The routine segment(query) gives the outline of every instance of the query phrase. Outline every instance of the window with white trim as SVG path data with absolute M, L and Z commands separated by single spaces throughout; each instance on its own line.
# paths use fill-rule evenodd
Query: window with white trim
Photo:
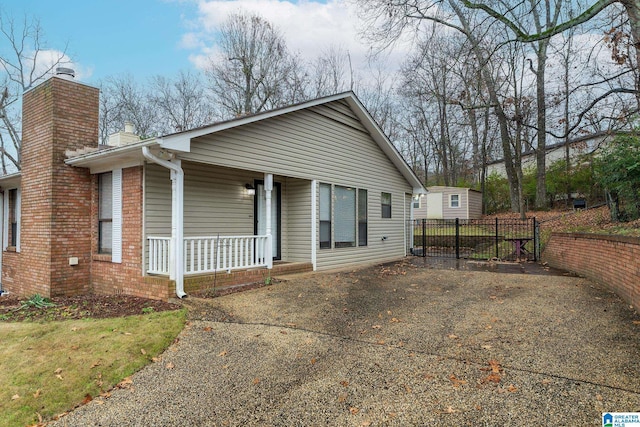
M 367 211 L 367 190 L 321 183 L 319 204 L 320 216 L 320 237 L 319 241 L 321 249 L 344 248 L 367 245 L 367 222 L 368 218 Z
M 458 194 L 452 194 L 448 197 L 450 197 L 449 202 L 450 200 L 449 207 L 452 208 L 459 208 L 460 206 L 460 195 Z
M 368 203 L 367 190 L 363 189 L 359 189 L 358 192 L 358 246 L 367 246 L 368 240 L 368 215 L 367 210 Z
M 113 175 L 111 171 L 107 173 L 103 173 L 98 176 L 98 191 L 99 195 L 98 206 L 98 253 L 103 254 L 111 254 L 113 246 L 113 229 L 112 225 L 113 219 Z
M 413 199 L 413 208 L 415 209 L 419 209 L 420 207 L 420 203 L 421 197 L 419 196 L 415 196 Z
M 320 212 L 320 218 L 319 241 L 321 249 L 331 248 L 331 210 L 332 212 L 331 203 L 331 185 L 322 183 L 319 185 L 320 191 L 320 198 L 319 202 Z
M 105 173 L 98 175 L 98 253 L 103 254 L 111 254 L 111 262 L 116 263 L 122 263 L 122 187 L 123 183 L 122 176 L 122 169 L 115 169 L 111 172 Z
M 11 189 L 5 190 L 3 197 L 4 205 L 4 220 L 3 229 L 4 233 L 3 240 L 3 250 L 7 250 L 9 248 L 18 252 L 20 251 L 20 216 L 21 194 L 20 189 Z
M 392 216 L 392 197 L 391 193 L 382 192 L 381 195 L 381 217 L 384 218 L 391 218 Z

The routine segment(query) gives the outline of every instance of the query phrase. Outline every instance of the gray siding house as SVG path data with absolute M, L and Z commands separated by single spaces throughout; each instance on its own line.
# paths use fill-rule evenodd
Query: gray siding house
M 411 200 L 427 191 L 354 94 L 349 92 L 140 142 L 122 133 L 109 148 L 67 153 L 66 165 L 90 169 L 90 174 L 103 174 L 131 167 L 141 167 L 143 180 L 142 233 L 142 276 L 167 277 L 175 283 L 177 296 L 185 295 L 184 283 L 188 278 L 251 269 L 271 269 L 275 263 L 308 263 L 315 270 L 327 270 L 362 264 L 390 261 L 405 256 L 408 237 L 404 223 L 411 218 Z M 116 186 L 112 188 L 127 188 L 126 183 Z
M 441 186 L 427 187 L 428 193 L 423 196 L 415 197 L 413 201 L 413 219 L 479 219 L 482 215 L 482 192 L 468 188 Z

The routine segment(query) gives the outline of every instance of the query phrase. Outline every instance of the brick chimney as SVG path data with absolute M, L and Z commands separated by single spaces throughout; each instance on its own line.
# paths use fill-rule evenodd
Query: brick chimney
M 21 265 L 14 292 L 24 295 L 38 293 L 44 296 L 74 295 L 88 292 L 90 288 L 91 238 L 91 177 L 87 169 L 69 167 L 64 163 L 65 151 L 98 145 L 99 89 L 73 81 L 67 74 L 52 77 L 23 95 L 23 111 L 21 163 L 21 253 L 17 254 Z

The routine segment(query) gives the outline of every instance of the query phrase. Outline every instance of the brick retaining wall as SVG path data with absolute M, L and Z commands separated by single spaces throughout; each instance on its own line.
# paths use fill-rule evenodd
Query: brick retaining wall
M 602 284 L 616 293 L 640 312 L 640 238 L 633 237 L 576 233 L 553 233 L 542 255 L 542 259 L 551 266 L 575 273 Z

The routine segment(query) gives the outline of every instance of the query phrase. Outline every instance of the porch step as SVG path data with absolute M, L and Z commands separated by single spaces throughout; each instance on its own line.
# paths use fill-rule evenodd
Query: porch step
M 209 274 L 185 277 L 184 284 L 186 294 L 215 289 L 216 295 L 226 294 L 259 287 L 281 276 L 298 273 L 309 272 L 313 270 L 313 263 L 301 262 L 276 262 L 271 270 L 264 268 L 258 268 L 246 270 L 233 271 L 229 273 L 223 272 L 215 274 Z M 175 292 L 175 284 L 171 281 L 169 284 L 170 295 Z

